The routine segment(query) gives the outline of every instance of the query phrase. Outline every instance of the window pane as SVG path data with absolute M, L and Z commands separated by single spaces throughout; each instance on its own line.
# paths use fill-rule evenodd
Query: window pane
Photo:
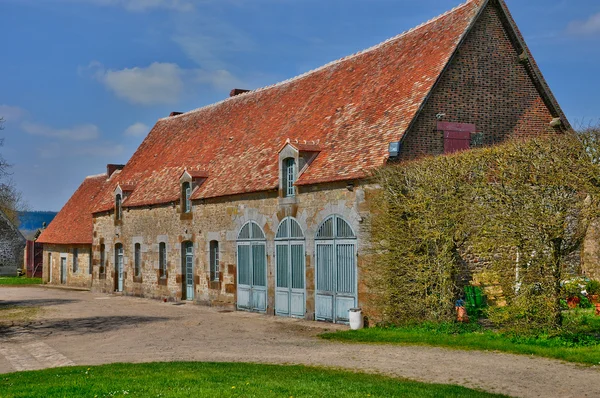
M 209 251 L 210 277 L 211 281 L 219 281 L 219 262 L 218 241 L 211 241 Z
M 319 230 L 317 234 L 317 238 L 325 239 L 329 239 L 334 238 L 333 227 L 333 217 L 331 217 L 325 221 L 324 222 L 319 229 Z
M 337 232 L 336 236 L 339 238 L 353 238 L 354 234 L 350 226 L 344 219 L 337 217 L 336 216 Z
M 78 249 L 76 248 L 74 249 L 73 250 L 73 272 L 77 272 L 78 270 Z
M 134 259 L 135 271 L 134 269 L 135 276 L 139 276 L 141 272 L 141 245 L 137 242 L 134 247 Z
M 239 284 L 244 285 L 251 285 L 250 260 L 250 245 L 238 245 L 238 252 Z
M 259 244 L 257 245 L 252 245 L 252 251 L 253 273 L 253 286 L 259 286 L 266 287 L 266 275 L 265 252 L 265 244 Z
M 289 268 L 288 263 L 288 248 L 287 244 L 283 245 L 277 245 L 276 248 L 277 275 L 277 287 L 282 288 L 286 288 L 289 286 L 288 283 L 289 278 L 288 271 Z
M 340 244 L 336 246 L 337 252 L 337 292 L 352 294 L 355 290 L 355 279 L 354 244 Z
M 332 243 L 327 245 L 317 245 L 317 289 L 321 291 L 333 291 L 333 249 L 334 247 Z
M 292 280 L 292 289 L 304 289 L 304 263 L 305 257 L 303 244 L 297 244 L 291 246 L 291 258 Z
M 286 238 L 289 236 L 288 227 L 289 223 L 289 219 L 284 219 L 284 220 L 280 225 L 276 235 L 276 238 Z

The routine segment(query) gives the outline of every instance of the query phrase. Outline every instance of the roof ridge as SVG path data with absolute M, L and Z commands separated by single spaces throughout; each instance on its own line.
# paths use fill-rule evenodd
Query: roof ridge
M 407 35 L 455 12 L 471 3 L 484 3 L 480 0 L 466 0 L 466 1 L 443 13 L 434 17 L 429 20 L 375 45 L 347 56 L 337 59 L 326 64 L 298 75 L 274 84 L 258 88 L 232 97 L 226 98 L 217 102 L 185 112 L 179 115 L 160 118 L 159 121 L 171 120 L 189 115 L 189 114 L 213 108 L 227 102 L 232 101 L 239 100 L 270 89 L 283 86 L 296 81 L 333 66 L 362 55 L 376 50 Z
M 106 177 L 106 173 L 102 173 L 100 174 L 90 175 L 85 177 L 85 179 L 91 179 L 95 178 Z

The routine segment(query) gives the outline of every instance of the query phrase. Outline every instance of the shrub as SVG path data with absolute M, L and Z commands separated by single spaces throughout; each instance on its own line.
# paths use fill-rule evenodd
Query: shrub
M 590 295 L 600 295 L 600 281 L 596 280 L 590 280 L 586 285 L 586 290 L 589 296 Z
M 598 217 L 600 184 L 600 131 L 589 131 L 579 135 L 567 134 L 563 136 L 525 141 L 512 141 L 502 145 L 382 168 L 375 175 L 376 182 L 383 188 L 372 203 L 371 229 L 373 261 L 367 276 L 375 304 L 384 321 L 398 324 L 431 321 L 451 321 L 454 317 L 453 303 L 461 294 L 458 276 L 465 268 L 464 253 L 476 254 L 485 270 L 497 276 L 505 307 L 491 307 L 488 312 L 490 319 L 506 330 L 528 331 L 557 329 L 562 323 L 562 301 L 565 290 L 560 284 L 568 257 L 579 250 L 590 220 Z

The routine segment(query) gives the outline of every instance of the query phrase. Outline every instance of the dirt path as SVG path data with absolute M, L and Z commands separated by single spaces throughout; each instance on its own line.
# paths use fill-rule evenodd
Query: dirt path
M 195 305 L 177 305 L 150 300 L 44 288 L 22 287 L 18 288 L 0 288 L 0 306 L 38 306 L 42 308 L 35 319 L 24 326 L 0 326 L 0 373 L 69 365 L 92 365 L 119 362 L 181 361 L 221 361 L 304 364 L 338 367 L 380 373 L 429 382 L 455 384 L 521 397 L 600 397 L 600 371 L 598 367 L 589 368 L 547 359 L 487 352 L 458 351 L 438 348 L 340 344 L 320 340 L 314 336 L 326 330 L 343 329 L 343 326 L 295 320 L 240 312 L 226 312 Z

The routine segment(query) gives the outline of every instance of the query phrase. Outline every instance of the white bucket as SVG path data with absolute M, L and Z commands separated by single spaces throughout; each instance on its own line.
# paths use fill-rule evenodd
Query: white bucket
M 363 328 L 363 324 L 362 311 L 360 308 L 354 308 L 349 310 L 349 318 L 350 328 L 353 330 L 358 330 Z

